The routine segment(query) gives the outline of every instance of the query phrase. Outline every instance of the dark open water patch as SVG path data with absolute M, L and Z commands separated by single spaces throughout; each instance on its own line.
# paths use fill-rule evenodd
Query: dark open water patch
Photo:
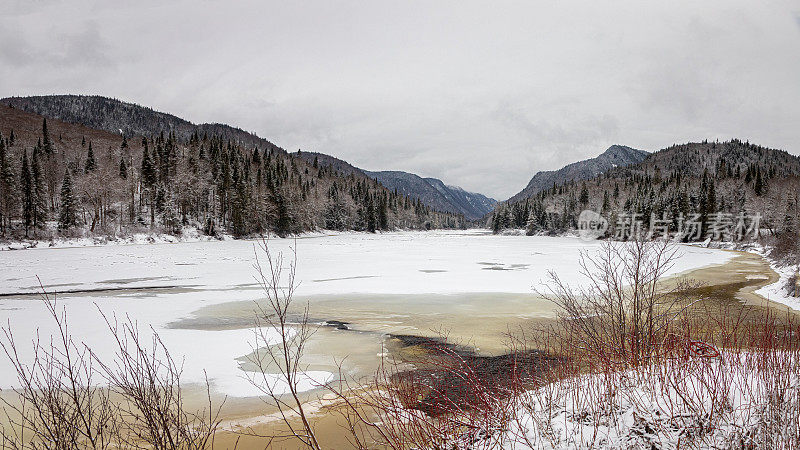
M 431 416 L 442 415 L 468 408 L 481 408 L 488 397 L 500 397 L 513 394 L 516 390 L 533 388 L 544 379 L 543 374 L 563 363 L 563 359 L 538 350 L 528 350 L 493 356 L 478 355 L 472 348 L 447 342 L 444 338 L 407 335 L 390 335 L 389 347 L 394 355 L 404 362 L 413 365 L 413 369 L 393 373 L 390 381 L 404 393 L 402 400 L 405 407 L 421 411 Z

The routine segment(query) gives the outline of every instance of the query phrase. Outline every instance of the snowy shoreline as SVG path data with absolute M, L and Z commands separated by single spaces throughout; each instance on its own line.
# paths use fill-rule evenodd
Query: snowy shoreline
M 790 277 L 796 273 L 798 269 L 797 266 L 789 265 L 779 265 L 774 261 L 766 256 L 762 255 L 770 263 L 770 267 L 779 275 L 779 279 L 774 283 L 762 287 L 754 292 L 759 295 L 772 302 L 784 305 L 795 311 L 800 311 L 800 297 L 791 297 L 786 291 L 785 287 Z
M 134 245 L 163 244 L 226 241 L 232 240 L 249 241 L 260 239 L 262 236 L 250 236 L 237 238 L 230 234 L 224 234 L 213 236 L 204 234 L 194 227 L 185 227 L 180 235 L 165 233 L 136 233 L 118 236 L 112 235 L 104 235 L 68 238 L 63 236 L 56 239 L 32 239 L 8 241 L 0 241 L 0 252 L 9 251 L 44 249 L 52 249 Z M 414 231 L 401 229 L 381 232 L 353 231 L 355 230 L 344 231 L 320 229 L 290 235 L 283 237 L 270 233 L 263 236 L 269 239 L 302 239 L 329 236 L 354 235 L 375 235 L 403 233 Z M 478 228 L 463 230 L 433 230 L 437 231 L 478 231 L 482 234 L 490 234 L 489 230 Z M 429 231 L 415 231 L 423 234 Z

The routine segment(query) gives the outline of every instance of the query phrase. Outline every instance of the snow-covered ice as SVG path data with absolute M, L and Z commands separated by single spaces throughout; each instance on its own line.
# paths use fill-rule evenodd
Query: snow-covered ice
M 240 358 L 252 352 L 253 329 L 204 330 L 171 328 L 169 324 L 190 316 L 201 307 L 228 302 L 259 299 L 262 295 L 255 282 L 253 265 L 257 251 L 256 241 L 228 240 L 219 241 L 69 248 L 38 248 L 0 253 L 0 322 L 11 325 L 18 344 L 24 349 L 38 331 L 43 337 L 52 332 L 51 321 L 46 319 L 44 304 L 31 295 L 39 292 L 37 275 L 48 292 L 61 292 L 58 304 L 66 308 L 75 340 L 86 342 L 98 353 L 112 355 L 108 332 L 98 311 L 119 317 L 129 316 L 143 328 L 154 327 L 176 358 L 184 362 L 184 382 L 202 382 L 204 368 L 215 390 L 238 395 L 252 395 L 252 388 L 240 366 Z M 494 236 L 481 231 L 437 231 L 372 234 L 350 233 L 270 240 L 272 253 L 282 252 L 290 260 L 292 246 L 297 249 L 298 295 L 308 297 L 325 294 L 388 294 L 531 293 L 534 286 L 545 280 L 548 269 L 557 271 L 562 279 L 574 283 L 581 283 L 578 265 L 579 250 L 597 248 L 598 242 L 585 242 L 577 238 Z M 734 255 L 730 252 L 685 246 L 670 273 L 674 274 L 703 266 L 724 263 Z M 16 380 L 5 358 L 0 358 L 0 388 L 16 385 Z M 314 379 L 327 379 L 328 373 L 313 373 Z

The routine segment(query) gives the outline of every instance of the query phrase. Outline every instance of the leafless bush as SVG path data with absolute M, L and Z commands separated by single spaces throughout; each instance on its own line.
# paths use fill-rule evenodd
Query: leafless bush
M 141 335 L 137 326 L 129 319 L 123 322 L 111 321 L 106 316 L 106 321 L 117 348 L 117 357 L 112 366 L 93 355 L 93 359 L 102 369 L 102 373 L 112 390 L 122 400 L 117 403 L 117 412 L 122 423 L 118 434 L 121 442 L 131 449 L 144 444 L 155 449 L 173 449 L 198 450 L 213 447 L 213 439 L 219 423 L 219 410 L 212 407 L 209 384 L 206 379 L 206 392 L 208 400 L 208 409 L 200 412 L 189 412 L 184 403 L 180 379 L 181 369 L 174 361 L 165 345 L 154 330 L 149 343 Z
M 671 286 L 661 282 L 664 276 L 672 266 L 677 255 L 677 248 L 667 241 L 649 241 L 642 238 L 622 243 L 604 242 L 596 255 L 583 251 L 579 262 L 582 274 L 588 282 L 587 287 L 575 288 L 562 281 L 557 273 L 550 272 L 550 283 L 541 295 L 556 304 L 561 310 L 561 339 L 579 351 L 592 352 L 598 361 L 607 364 L 635 365 L 648 358 L 660 349 L 661 344 L 668 335 L 674 320 L 695 300 L 688 296 L 698 284 L 685 279 L 678 280 Z
M 219 423 L 216 412 L 211 408 L 210 393 L 208 410 L 201 413 L 189 413 L 181 397 L 180 370 L 155 331 L 149 345 L 141 336 L 137 326 L 129 318 L 126 322 L 107 321 L 111 339 L 117 343 L 117 353 L 114 361 L 103 361 L 87 345 L 74 342 L 70 334 L 65 308 L 58 309 L 56 297 L 50 298 L 43 290 L 43 300 L 51 317 L 55 322 L 58 334 L 43 343 L 38 337 L 33 343 L 31 363 L 26 363 L 21 356 L 10 325 L 4 327 L 0 344 L 16 372 L 20 387 L 1 397 L 7 426 L 0 431 L 3 448 L 20 449 L 70 449 L 81 448 L 104 449 L 110 448 L 199 449 L 212 448 L 214 436 Z
M 276 434 L 263 436 L 271 440 L 297 439 L 305 445 L 314 449 L 322 448 L 318 442 L 302 399 L 300 383 L 311 381 L 301 361 L 305 347 L 314 330 L 308 320 L 308 305 L 297 311 L 293 310 L 293 296 L 297 285 L 295 281 L 296 269 L 296 247 L 292 247 L 292 260 L 285 266 L 282 252 L 274 256 L 270 250 L 267 239 L 262 238 L 255 253 L 257 279 L 266 297 L 265 304 L 257 304 L 255 342 L 250 361 L 256 368 L 250 378 L 251 383 L 264 394 L 269 404 L 277 409 L 283 422 L 290 431 L 286 435 Z M 269 330 L 276 330 L 279 336 L 273 337 Z M 292 321 L 293 313 L 297 318 Z M 285 385 L 287 392 L 281 389 Z
M 9 323 L 3 330 L 0 344 L 16 372 L 20 388 L 14 390 L 12 398 L 1 397 L 7 429 L 0 430 L 4 448 L 21 449 L 34 449 L 43 448 L 66 449 L 82 448 L 105 449 L 113 445 L 119 424 L 114 403 L 110 399 L 109 388 L 97 387 L 97 368 L 88 348 L 72 341 L 65 311 L 58 309 L 55 298 L 51 299 L 44 293 L 44 301 L 50 316 L 57 324 L 58 334 L 43 341 L 39 338 L 33 341 L 33 360 L 29 363 L 23 362 Z

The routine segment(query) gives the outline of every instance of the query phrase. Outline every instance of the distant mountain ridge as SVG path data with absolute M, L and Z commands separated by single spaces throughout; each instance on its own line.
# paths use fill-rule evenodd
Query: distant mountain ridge
M 326 154 L 314 152 L 301 152 L 301 156 L 310 163 L 316 160 L 318 165 L 330 167 L 344 175 L 355 174 L 364 175 L 375 179 L 388 189 L 419 199 L 425 204 L 438 211 L 460 214 L 470 220 L 481 218 L 493 209 L 497 201 L 478 193 L 469 192 L 457 186 L 451 186 L 436 178 L 424 178 L 412 173 L 400 171 L 369 171 L 358 168 L 344 161 Z
M 640 163 L 650 155 L 648 152 L 621 145 L 613 145 L 604 152 L 596 157 L 569 164 L 560 169 L 552 171 L 540 171 L 535 174 L 524 189 L 510 198 L 508 202 L 512 203 L 532 196 L 542 190 L 550 188 L 555 184 L 559 185 L 567 181 L 579 181 L 586 180 L 613 169 Z
M 468 192 L 459 187 L 449 186 L 437 178 L 424 178 L 415 174 L 399 171 L 364 171 L 367 175 L 378 180 L 382 184 L 390 189 L 395 189 L 399 192 L 418 197 L 425 203 L 440 211 L 450 212 L 463 214 L 467 219 L 476 220 L 492 210 L 497 201 L 478 193 Z
M 12 97 L 0 99 L 0 103 L 32 113 L 117 134 L 122 133 L 128 136 L 148 136 L 174 132 L 177 138 L 187 140 L 196 132 L 201 137 L 205 134 L 218 136 L 247 147 L 257 147 L 269 150 L 284 150 L 271 142 L 252 133 L 225 124 L 213 123 L 195 124 L 173 115 L 156 111 L 151 108 L 106 97 L 78 95 L 50 95 L 46 96 Z

